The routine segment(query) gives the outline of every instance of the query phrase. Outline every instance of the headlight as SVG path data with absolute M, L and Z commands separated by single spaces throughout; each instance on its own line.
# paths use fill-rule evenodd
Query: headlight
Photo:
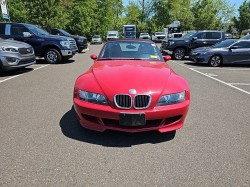
M 171 41 L 170 40 L 169 45 L 172 45 L 176 42 Z
M 0 47 L 0 51 L 11 52 L 18 52 L 18 48 L 10 47 Z
M 90 92 L 87 92 L 79 89 L 79 99 L 84 101 L 96 104 L 107 105 L 109 105 L 106 99 L 102 94 L 98 94 Z
M 69 41 L 60 41 L 60 44 L 64 47 L 70 48 L 70 44 Z
M 166 95 L 162 96 L 156 105 L 157 106 L 161 106 L 175 104 L 180 103 L 184 101 L 185 101 L 186 97 L 186 91 L 182 92 L 174 94 Z
M 78 40 L 79 42 L 83 42 L 83 38 L 79 38 Z

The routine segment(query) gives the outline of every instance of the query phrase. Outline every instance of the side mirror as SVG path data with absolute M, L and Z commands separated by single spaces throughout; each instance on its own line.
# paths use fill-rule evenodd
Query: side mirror
M 238 49 L 238 47 L 236 46 L 232 46 L 228 49 L 230 50 L 234 49 Z
M 94 54 L 93 53 L 90 57 L 92 58 L 90 59 L 96 60 L 98 57 Z
M 197 37 L 193 37 L 192 40 L 193 41 L 197 40 Z
M 28 32 L 23 32 L 23 37 L 28 38 L 32 37 L 32 34 Z
M 163 58 L 166 63 L 168 61 L 171 60 L 171 56 L 167 55 L 168 56 L 164 56 Z

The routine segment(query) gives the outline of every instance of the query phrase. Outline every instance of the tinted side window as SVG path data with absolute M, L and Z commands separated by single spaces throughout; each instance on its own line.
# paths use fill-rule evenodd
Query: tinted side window
M 250 42 L 244 41 L 240 42 L 239 42 L 233 45 L 234 46 L 235 46 L 239 48 L 250 48 Z
M 51 30 L 50 34 L 51 33 L 53 35 L 61 35 L 59 31 L 55 30 Z
M 5 25 L 7 24 L 0 24 L 0 34 L 5 35 Z
M 220 39 L 221 37 L 221 33 L 219 32 L 208 32 L 207 35 L 207 39 Z
M 196 39 L 206 39 L 206 33 L 204 31 L 203 33 L 199 33 L 196 37 L 198 38 Z
M 23 36 L 23 32 L 29 32 L 29 30 L 23 26 L 21 25 L 11 25 L 11 30 L 10 28 L 11 33 L 9 34 L 13 35 L 18 36 Z

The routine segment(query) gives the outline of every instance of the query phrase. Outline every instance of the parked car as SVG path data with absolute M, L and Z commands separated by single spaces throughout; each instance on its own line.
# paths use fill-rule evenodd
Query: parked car
M 130 132 L 136 132 L 156 130 L 162 132 L 173 131 L 182 127 L 189 108 L 190 100 L 190 90 L 187 81 L 172 70 L 166 62 L 171 59 L 170 55 L 163 58 L 157 47 L 152 41 L 131 39 L 119 39 L 106 42 L 100 52 L 99 57 L 93 54 L 91 58 L 95 61 L 89 71 L 78 77 L 75 84 L 74 91 L 74 107 L 80 121 L 80 123 L 83 127 L 102 132 L 107 129 Z
M 250 38 L 250 34 L 247 35 L 239 39 L 249 40 Z
M 162 42 L 162 39 L 163 41 L 166 37 L 166 35 L 162 32 L 155 32 L 155 35 L 152 35 L 152 41 L 157 42 Z
M 49 28 L 45 28 L 46 31 L 53 35 L 64 36 L 70 37 L 74 39 L 77 45 L 78 51 L 78 52 L 82 52 L 81 51 L 88 48 L 87 38 L 86 38 L 82 36 L 75 35 L 71 35 L 71 34 L 61 29 L 55 29 Z
M 149 34 L 147 33 L 140 33 L 139 39 L 145 39 L 150 40 L 151 38 Z
M 204 63 L 208 64 L 213 67 L 217 67 L 223 64 L 232 63 L 250 63 L 250 40 L 236 40 L 231 39 L 224 41 L 217 44 L 211 47 L 201 48 L 194 49 L 190 54 L 190 58 L 194 59 L 195 62 L 200 63 Z
M 119 34 L 118 31 L 108 31 L 107 34 L 106 41 L 114 39 L 118 39 L 119 38 Z
M 16 23 L 11 23 L 7 22 L 9 23 L 0 23 L 0 37 L 1 37 L 5 39 L 10 39 L 19 41 L 27 43 L 33 47 L 35 55 L 39 57 L 44 57 L 47 62 L 50 63 L 56 63 L 61 62 L 62 58 L 67 59 L 72 58 L 76 53 L 77 47 L 75 41 L 75 40 L 69 37 L 59 36 L 55 36 L 51 35 L 46 31 L 36 26 L 30 24 Z
M 167 54 L 172 55 L 172 59 L 180 60 L 184 59 L 184 57 L 189 55 L 190 51 L 196 48 L 201 47 L 206 47 L 211 46 L 226 39 L 224 31 L 196 31 L 191 33 L 190 33 L 181 38 L 175 38 L 167 39 L 162 41 L 160 51 Z
M 93 44 L 97 43 L 102 44 L 102 37 L 101 39 L 100 35 L 94 35 L 92 38 L 91 44 L 92 43 Z
M 0 74 L 1 74 L 5 71 L 26 67 L 28 66 L 36 63 L 33 47 L 23 42 L 21 42 L 10 40 L 5 40 L 1 38 L 0 39 Z

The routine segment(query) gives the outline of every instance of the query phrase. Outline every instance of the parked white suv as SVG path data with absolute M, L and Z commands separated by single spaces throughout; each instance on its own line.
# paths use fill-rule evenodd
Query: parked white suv
M 1 75 L 4 71 L 8 71 L 11 70 L 28 66 L 36 63 L 33 47 L 23 42 L 16 41 L 12 40 L 5 40 L 1 38 L 0 39 L 0 73 Z

